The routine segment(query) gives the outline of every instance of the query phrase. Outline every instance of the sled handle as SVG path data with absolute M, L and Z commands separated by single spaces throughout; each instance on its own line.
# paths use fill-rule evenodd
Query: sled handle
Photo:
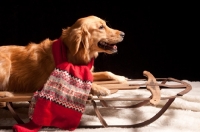
M 160 87 L 159 87 L 155 78 L 150 72 L 146 71 L 144 71 L 143 74 L 145 76 L 149 79 L 148 80 L 146 83 L 147 89 L 148 90 L 150 91 L 152 95 L 152 99 L 150 101 L 151 104 L 156 105 L 158 104 L 161 98 L 160 93 Z

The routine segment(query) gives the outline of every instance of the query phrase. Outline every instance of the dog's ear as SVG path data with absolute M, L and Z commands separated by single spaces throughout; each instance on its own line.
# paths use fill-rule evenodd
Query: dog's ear
M 89 32 L 87 27 L 83 25 L 81 28 L 82 32 L 82 36 L 81 41 L 85 50 L 88 50 L 90 45 L 89 44 L 90 33 Z
M 68 35 L 70 35 L 70 41 L 66 43 L 70 43 L 66 45 L 68 46 L 70 52 L 71 52 L 72 55 L 74 55 L 78 52 L 80 47 L 83 46 L 83 49 L 87 50 L 89 47 L 89 40 L 90 34 L 87 29 L 83 24 L 81 27 L 72 29 L 69 31 Z

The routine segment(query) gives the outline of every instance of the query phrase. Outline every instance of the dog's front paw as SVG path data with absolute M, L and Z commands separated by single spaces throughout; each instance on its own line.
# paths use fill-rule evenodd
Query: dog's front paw
M 106 88 L 99 85 L 93 83 L 92 86 L 91 93 L 92 95 L 103 96 L 109 95 L 111 93 L 109 89 Z
M 111 72 L 107 72 L 108 75 L 111 80 L 115 80 L 121 83 L 127 82 L 128 78 L 126 78 L 126 77 L 114 74 Z

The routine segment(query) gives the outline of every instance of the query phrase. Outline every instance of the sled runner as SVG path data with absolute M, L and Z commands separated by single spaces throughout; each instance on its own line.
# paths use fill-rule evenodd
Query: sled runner
M 169 107 L 172 104 L 176 97 L 182 96 L 187 93 L 192 89 L 191 85 L 185 82 L 172 78 L 156 78 L 149 72 L 144 70 L 143 74 L 147 77 L 147 81 L 146 79 L 140 79 L 130 80 L 129 79 L 127 83 L 122 83 L 122 84 L 116 81 L 99 81 L 93 82 L 99 85 L 103 86 L 111 90 L 111 93 L 115 94 L 117 91 L 122 90 L 148 89 L 151 94 L 151 96 L 146 98 L 144 97 L 138 98 L 140 97 L 122 98 L 113 98 L 101 96 L 94 96 L 90 95 L 88 99 L 87 103 L 92 105 L 96 114 L 102 125 L 80 125 L 79 128 L 90 128 L 111 127 L 132 127 L 130 128 L 138 127 L 142 127 L 151 123 L 158 119 Z M 112 108 L 136 108 L 149 104 L 149 103 L 153 105 L 152 107 L 157 105 L 158 103 L 159 105 L 160 100 L 168 100 L 166 104 L 160 109 L 160 111 L 148 120 L 146 120 L 137 124 L 127 125 L 108 125 L 101 114 L 98 107 L 97 102 L 101 102 L 101 107 Z M 13 107 L 12 102 L 16 102 L 29 101 L 30 103 L 33 93 L 25 93 L 27 94 L 22 93 L 24 94 L 16 94 L 15 93 L 13 97 L 8 97 L 0 98 L 0 102 L 6 102 L 6 106 L 11 113 L 14 119 L 20 124 L 24 123 L 20 118 L 15 111 Z M 162 97 L 160 89 L 183 89 L 183 90 L 175 95 L 166 97 Z M 106 102 L 108 101 L 135 101 L 138 103 L 128 106 L 111 106 Z M 168 82 L 177 82 L 174 85 L 168 84 Z M 141 81 L 145 83 L 133 83 L 136 82 Z M 2 127 L 5 128 L 7 127 Z

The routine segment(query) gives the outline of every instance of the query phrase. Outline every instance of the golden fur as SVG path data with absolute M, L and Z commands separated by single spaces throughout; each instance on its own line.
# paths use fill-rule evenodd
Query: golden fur
M 47 39 L 38 44 L 31 43 L 26 46 L 1 46 L 0 49 L 0 96 L 4 96 L 8 95 L 10 96 L 9 92 L 34 92 L 43 86 L 52 71 L 55 67 L 54 60 L 52 54 L 52 45 L 54 41 Z M 99 52 L 103 52 L 111 54 L 117 51 L 116 43 L 123 41 L 124 33 L 118 30 L 112 29 L 106 25 L 105 21 L 95 16 L 91 16 L 83 18 L 79 19 L 70 27 L 63 29 L 61 37 L 62 42 L 66 45 L 67 53 L 67 57 L 68 61 L 74 64 L 85 64 L 89 62 L 92 58 L 96 58 Z M 98 72 L 96 73 L 92 73 L 94 77 L 94 80 L 101 80 L 112 79 L 120 81 L 124 81 L 126 77 L 116 75 L 110 72 Z M 109 94 L 109 90 L 93 83 L 91 92 L 92 94 L 101 95 L 105 95 Z

